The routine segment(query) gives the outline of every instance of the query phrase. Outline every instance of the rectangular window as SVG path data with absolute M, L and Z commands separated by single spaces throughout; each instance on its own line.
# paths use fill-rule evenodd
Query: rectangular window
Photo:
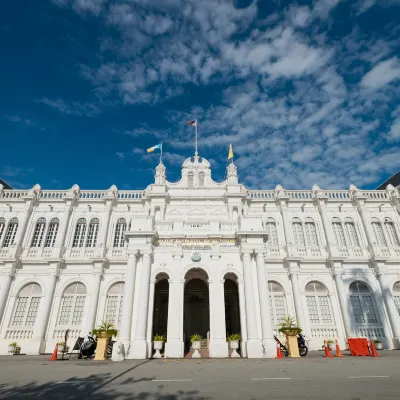
M 276 225 L 274 222 L 267 222 L 266 225 L 266 230 L 269 234 L 269 242 L 268 244 L 273 247 L 278 247 L 278 241 Z
M 48 232 L 45 243 L 45 247 L 54 247 L 56 238 L 57 236 L 59 224 L 57 223 L 50 223 Z
M 361 304 L 360 297 L 357 295 L 354 295 L 350 296 L 351 303 L 354 317 L 357 324 L 363 324 L 366 322 Z
M 373 230 L 375 235 L 376 243 L 381 246 L 387 247 L 386 239 L 385 239 L 382 227 L 380 223 L 378 222 L 372 222 L 372 224 Z
M 319 324 L 320 320 L 318 312 L 316 297 L 314 296 L 306 296 L 306 299 L 309 317 L 311 324 Z
M 378 321 L 373 304 L 372 297 L 363 295 L 362 298 L 362 306 L 368 323 L 376 324 L 379 322 Z
M 28 297 L 19 297 L 18 300 L 15 310 L 14 315 L 12 322 L 12 326 L 22 326 L 24 321 L 24 316 L 26 309 L 27 305 Z
M 314 223 L 310 222 L 306 222 L 305 224 L 305 228 L 307 241 L 307 245 L 313 247 L 314 247 L 318 246 L 318 242 L 316 228 Z
M 320 313 L 321 317 L 322 323 L 327 324 L 332 324 L 331 309 L 328 296 L 324 296 L 320 295 L 318 297 Z
M 27 314 L 25 324 L 25 326 L 34 326 L 36 319 L 39 307 L 41 297 L 32 297 L 31 300 Z
M 85 302 L 86 296 L 76 296 L 75 304 L 72 319 L 72 325 L 80 325 L 82 321 L 83 317 Z
M 345 247 L 346 245 L 344 234 L 342 226 L 340 222 L 333 222 L 332 225 L 333 230 L 335 238 L 336 245 L 340 247 Z
M 400 316 L 400 296 L 393 296 L 394 301 L 398 311 L 398 312 Z
M 273 295 L 274 299 L 275 317 L 276 324 L 279 324 L 282 320 L 283 318 L 286 314 L 286 309 L 285 304 L 286 304 L 284 295 Z
M 4 241 L 3 246 L 4 247 L 8 247 L 14 244 L 14 242 L 18 226 L 18 224 L 16 223 L 11 223 L 8 227 Z
M 345 227 L 346 239 L 349 247 L 350 246 L 355 247 L 360 247 L 357 234 L 355 229 L 355 225 L 353 223 L 349 222 L 345 222 L 344 227 Z
M 303 246 L 305 245 L 303 227 L 302 229 L 302 224 L 299 222 L 295 222 L 294 221 L 293 226 L 294 244 Z
M 65 326 L 63 325 L 68 325 L 71 313 L 72 308 L 73 296 L 63 296 L 62 301 L 62 302 L 58 325 Z
M 107 300 L 106 315 L 106 320 L 108 321 L 112 321 L 115 325 L 116 320 L 116 316 L 118 303 L 118 296 L 108 296 Z

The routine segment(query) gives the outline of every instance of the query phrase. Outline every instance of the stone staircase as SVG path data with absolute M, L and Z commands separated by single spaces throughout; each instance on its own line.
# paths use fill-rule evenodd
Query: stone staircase
M 201 342 L 201 346 L 199 352 L 199 353 L 201 356 L 201 358 L 210 358 L 209 353 L 207 345 L 207 340 L 202 340 Z M 185 356 L 185 358 L 192 358 L 194 351 L 191 347 L 190 350 Z

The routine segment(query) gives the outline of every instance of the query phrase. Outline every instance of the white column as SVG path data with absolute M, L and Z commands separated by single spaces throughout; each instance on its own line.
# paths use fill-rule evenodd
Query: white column
M 112 212 L 113 202 L 111 201 L 107 204 L 106 209 L 106 214 L 104 223 L 101 236 L 101 241 L 99 244 L 99 246 L 101 246 L 105 248 L 107 245 L 107 239 L 110 222 Z
M 149 345 L 148 347 L 148 351 L 147 358 L 152 358 L 153 354 L 153 349 L 152 344 L 153 338 L 152 333 L 153 335 L 153 320 L 154 310 L 155 290 L 156 280 L 151 279 L 150 283 L 149 296 L 149 304 L 148 311 L 147 326 L 146 330 L 147 334 L 146 340 Z
M 59 229 L 62 232 L 58 232 L 56 237 L 55 246 L 56 248 L 60 248 L 65 247 L 65 243 L 69 225 L 70 219 L 73 209 L 73 202 L 71 201 L 67 201 L 65 206 L 66 208 L 64 211 L 62 220 L 60 222 Z
M 58 277 L 58 269 L 53 270 L 48 273 L 48 284 L 46 290 L 46 294 L 44 298 L 43 297 L 39 306 L 38 314 L 33 333 L 32 343 L 30 344 L 30 348 L 27 354 L 37 354 L 45 352 L 45 336 L 50 316 L 50 313 L 53 302 L 55 289 Z
M 226 339 L 226 329 L 225 310 L 224 287 L 224 280 L 213 280 L 210 284 L 210 310 L 213 322 L 211 327 L 210 338 L 210 357 L 228 357 L 228 345 Z
M 298 272 L 291 272 L 291 278 L 292 286 L 296 315 L 297 323 L 300 328 L 305 329 L 306 325 L 303 311 L 301 291 L 300 289 L 298 277 Z
M 264 257 L 262 253 L 258 253 L 256 257 L 258 286 L 260 301 L 261 320 L 262 332 L 262 341 L 264 348 L 264 355 L 266 356 L 275 357 L 276 353 L 276 344 L 274 338 L 271 320 L 270 310 L 269 303 L 269 296 L 268 285 L 265 273 L 265 268 Z
M 178 358 L 183 356 L 183 342 L 181 338 L 180 323 L 180 319 L 183 313 L 183 309 L 181 309 L 181 284 L 178 278 L 174 280 L 169 279 L 168 313 L 167 330 L 167 341 L 165 345 L 165 358 Z
M 119 334 L 119 341 L 123 343 L 125 348 L 125 352 L 127 351 L 130 339 L 131 333 L 131 327 L 133 308 L 133 304 L 135 283 L 137 260 L 137 255 L 129 252 L 127 267 L 127 271 L 124 288 L 122 310 L 121 320 Z
M 145 359 L 147 354 L 147 349 L 146 332 L 148 312 L 149 296 L 150 280 L 151 258 L 151 253 L 144 253 L 143 258 L 141 275 L 140 290 L 138 296 L 138 304 L 136 332 L 135 331 L 134 339 L 131 344 L 131 348 L 129 354 L 129 359 Z
M 246 317 L 248 338 L 247 341 L 247 354 L 249 358 L 259 358 L 263 357 L 262 345 L 260 339 L 258 338 L 256 316 L 256 312 L 254 295 L 253 280 L 251 264 L 251 260 L 250 253 L 246 252 L 243 255 L 243 260 L 244 282 L 246 302 Z
M 379 273 L 377 275 L 382 294 L 383 299 L 388 315 L 394 338 L 394 345 L 397 349 L 399 347 L 400 333 L 400 317 L 396 306 L 394 301 L 391 288 L 389 283 L 388 278 L 385 274 Z M 383 321 L 383 313 L 379 313 L 381 314 L 381 318 Z
M 351 313 L 351 309 L 349 304 L 348 297 L 345 292 L 343 283 L 342 274 L 340 271 L 333 271 L 333 275 L 335 282 L 339 301 L 340 309 L 343 320 L 346 337 L 350 337 L 354 336 L 354 333 L 352 321 L 350 313 Z
M 6 276 L 2 283 L 1 287 L 0 298 L 0 327 L 1 325 L 2 318 L 7 301 L 12 281 L 15 275 L 15 266 L 13 266 L 10 271 Z
M 100 293 L 101 281 L 103 275 L 103 271 L 101 266 L 101 270 L 94 273 L 94 283 L 93 285 L 89 308 L 89 312 L 87 318 L 86 326 L 84 334 L 91 332 L 95 328 L 98 303 Z
M 239 303 L 240 316 L 241 338 L 241 352 L 242 357 L 247 357 L 247 350 L 245 344 L 247 342 L 247 338 L 246 315 L 246 311 L 245 313 L 246 305 L 244 289 L 244 284 L 243 280 L 238 280 Z

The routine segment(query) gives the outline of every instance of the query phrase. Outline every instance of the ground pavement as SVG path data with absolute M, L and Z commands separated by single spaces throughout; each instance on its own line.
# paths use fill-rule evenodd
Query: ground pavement
M 311 352 L 306 358 L 277 360 L 273 359 L 252 360 L 246 359 L 218 359 L 142 360 L 120 362 L 83 360 L 49 361 L 49 356 L 0 356 L 0 399 L 51 399 L 174 400 L 225 399 L 265 399 L 328 400 L 332 399 L 351 400 L 361 400 L 376 399 L 383 400 L 400 399 L 400 351 L 381 351 L 381 358 L 357 357 L 348 357 L 329 359 L 324 358 L 322 352 Z

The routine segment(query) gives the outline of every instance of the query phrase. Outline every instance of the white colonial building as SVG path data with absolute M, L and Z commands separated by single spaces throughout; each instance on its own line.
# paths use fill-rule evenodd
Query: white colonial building
M 70 344 L 90 331 L 103 320 L 112 320 L 119 328 L 118 341 L 126 358 L 146 358 L 152 355 L 152 336 L 157 333 L 167 336 L 164 357 L 182 357 L 189 351 L 188 338 L 197 332 L 205 339 L 210 357 L 228 357 L 226 335 L 233 333 L 241 333 L 241 355 L 247 357 L 274 356 L 276 350 L 273 338 L 283 315 L 295 315 L 314 349 L 320 349 L 324 339 L 338 339 L 343 347 L 346 337 L 361 336 L 381 340 L 385 348 L 398 348 L 400 333 L 400 192 L 392 186 L 380 191 L 362 191 L 353 186 L 348 190 L 322 190 L 316 184 L 311 190 L 289 191 L 278 185 L 275 190 L 248 190 L 238 182 L 237 169 L 233 163 L 227 167 L 227 178 L 222 184 L 212 181 L 209 161 L 196 157 L 184 161 L 181 181 L 174 183 L 166 181 L 166 169 L 162 163 L 156 167 L 155 182 L 142 191 L 120 191 L 114 186 L 104 191 L 84 191 L 76 185 L 65 191 L 47 191 L 37 185 L 31 190 L 7 190 L 0 186 L 0 354 L 6 354 L 9 342 L 18 342 L 22 353 L 34 354 L 53 351 L 56 342 L 63 339 L 66 329 L 70 330 Z

